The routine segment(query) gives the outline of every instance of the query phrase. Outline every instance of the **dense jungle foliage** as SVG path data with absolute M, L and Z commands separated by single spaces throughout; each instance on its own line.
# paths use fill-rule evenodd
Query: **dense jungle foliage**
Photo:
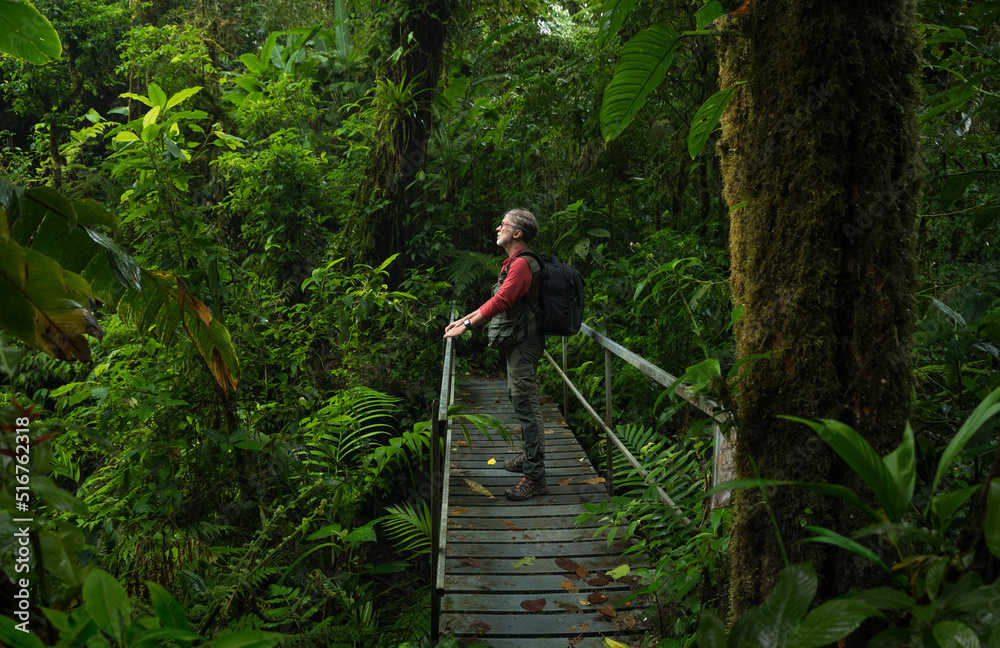
M 521 206 L 538 215 L 541 229 L 533 249 L 571 261 L 587 279 L 586 323 L 717 401 L 738 428 L 760 393 L 760 370 L 811 391 L 782 346 L 756 353 L 743 346 L 761 316 L 733 298 L 749 283 L 745 264 L 732 284 L 737 217 L 750 212 L 732 163 L 743 118 L 763 103 L 739 44 L 756 12 L 792 12 L 786 0 L 554 1 L 371 0 L 0 0 L 0 325 L 0 459 L 0 642 L 11 645 L 430 646 L 430 410 L 441 380 L 442 332 L 454 303 L 472 310 L 486 299 L 501 260 L 492 235 L 505 210 Z M 905 194 L 913 207 L 912 239 L 878 243 L 913 275 L 902 298 L 885 297 L 910 323 L 896 330 L 908 355 L 868 376 L 878 385 L 899 375 L 905 396 L 882 431 L 891 443 L 857 422 L 879 403 L 843 415 L 816 407 L 778 411 L 803 444 L 786 466 L 750 456 L 740 486 L 762 494 L 758 510 L 778 551 L 774 579 L 748 599 L 729 546 L 741 509 L 709 509 L 703 496 L 711 484 L 711 428 L 695 408 L 621 362 L 612 384 L 618 434 L 697 524 L 683 528 L 636 474 L 623 479 L 600 516 L 654 560 L 639 582 L 650 601 L 645 646 L 829 645 L 1000 646 L 1000 466 L 996 414 L 1000 407 L 1000 87 L 1000 1 L 893 0 L 889 16 L 866 27 L 903 35 L 892 47 L 912 46 L 917 70 L 900 72 L 921 94 L 912 118 L 913 155 L 907 186 L 881 196 L 875 220 L 846 222 L 845 238 L 875 237 L 878 218 Z M 826 140 L 801 168 L 835 148 L 821 112 L 841 89 L 819 85 L 767 128 L 772 148 L 755 163 L 768 170 L 801 139 Z M 604 399 L 603 351 L 579 334 L 569 339 L 570 376 L 595 403 Z M 869 567 L 874 579 L 840 586 L 823 561 L 795 559 L 807 543 Z M 500 360 L 478 334 L 459 341 L 461 371 L 499 376 Z M 863 522 L 849 529 L 809 504 L 782 514 L 776 496 L 808 491 Z M 828 45 L 856 65 L 893 76 L 892 60 L 850 59 L 864 50 L 831 28 Z M 605 440 L 575 401 L 571 421 L 599 464 Z M 28 542 L 36 599 L 22 608 L 20 557 Z M 795 19 L 845 11 L 852 3 L 803 1 Z M 785 272 L 781 257 L 760 258 L 760 283 Z M 562 394 L 555 370 L 542 366 L 543 391 Z M 846 477 L 838 484 L 815 478 L 814 462 Z M 883 148 L 889 160 L 911 144 L 893 139 Z M 856 271 L 881 293 L 884 276 Z M 798 196 L 792 181 L 776 193 Z

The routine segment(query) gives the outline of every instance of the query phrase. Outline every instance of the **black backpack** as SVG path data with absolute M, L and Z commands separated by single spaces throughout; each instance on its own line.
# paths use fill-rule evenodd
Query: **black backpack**
M 583 277 L 577 269 L 570 265 L 560 261 L 556 255 L 552 255 L 546 262 L 534 252 L 526 250 L 516 256 L 531 255 L 540 264 L 538 305 L 531 307 L 536 316 L 539 330 L 548 335 L 568 336 L 579 332 L 582 323 L 585 294 Z

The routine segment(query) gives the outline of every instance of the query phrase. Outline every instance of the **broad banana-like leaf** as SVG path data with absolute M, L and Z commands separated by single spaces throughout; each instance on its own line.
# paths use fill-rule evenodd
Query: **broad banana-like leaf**
M 143 269 L 110 238 L 95 228 L 100 224 L 115 232 L 118 220 L 95 200 L 70 201 L 49 187 L 24 191 L 0 177 L 0 326 L 32 347 L 64 359 L 91 359 L 84 333 L 98 338 L 103 334 L 90 311 L 97 299 L 115 308 L 121 318 L 144 332 L 148 331 L 167 344 L 179 327 L 183 327 L 218 384 L 228 393 L 236 388 L 239 380 L 239 363 L 227 329 L 200 300 L 189 294 L 178 276 Z
M 49 21 L 30 4 L 8 0 L 0 0 L 0 51 L 33 64 L 43 64 L 60 57 L 62 48 L 60 40 L 57 33 Z
M 664 22 L 638 33 L 624 46 L 618 60 L 614 76 L 605 90 L 600 117 L 603 138 L 608 141 L 620 134 L 632 120 L 643 105 L 649 93 L 661 83 L 672 61 L 673 53 L 680 43 L 681 35 Z

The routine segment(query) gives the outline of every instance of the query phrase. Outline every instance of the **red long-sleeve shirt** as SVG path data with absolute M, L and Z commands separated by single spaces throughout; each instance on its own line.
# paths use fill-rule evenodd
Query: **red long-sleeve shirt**
M 507 268 L 507 275 L 497 293 L 479 308 L 480 316 L 488 321 L 500 313 L 507 310 L 528 293 L 532 278 L 529 262 L 523 257 L 514 259 L 515 255 L 522 250 L 524 246 L 512 252 L 502 265 L 500 275 Z

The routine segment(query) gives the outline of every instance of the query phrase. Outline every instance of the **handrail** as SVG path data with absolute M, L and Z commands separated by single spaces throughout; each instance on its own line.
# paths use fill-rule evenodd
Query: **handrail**
M 605 432 L 609 441 L 614 444 L 633 467 L 637 469 L 643 478 L 648 478 L 648 472 L 642 467 L 640 463 L 628 449 L 618 438 L 607 424 L 601 419 L 568 377 L 557 365 L 555 361 L 548 352 L 544 350 L 544 355 L 550 362 L 573 394 L 581 403 Z M 659 485 L 654 484 L 661 501 L 673 509 L 675 514 L 685 526 L 690 526 L 691 522 L 682 511 Z M 608 471 L 612 470 L 609 463 Z
M 612 431 L 611 384 L 611 354 L 621 358 L 667 389 L 673 388 L 676 393 L 713 418 L 713 465 L 712 486 L 727 480 L 722 477 L 723 472 L 731 472 L 732 452 L 733 444 L 721 431 L 723 424 L 730 427 L 730 437 L 736 433 L 730 414 L 712 400 L 696 394 L 677 378 L 588 326 L 583 324 L 580 332 L 592 339 L 605 350 L 605 387 L 606 413 L 603 421 L 574 385 L 566 373 L 567 356 L 566 345 L 567 337 L 563 338 L 563 368 L 559 368 L 552 356 L 545 352 L 546 357 L 556 370 L 564 382 L 564 390 L 569 389 L 603 430 L 608 441 L 607 474 L 606 480 L 609 493 L 613 490 L 612 448 L 618 448 L 629 463 L 645 478 L 648 474 Z M 658 494 L 662 502 L 672 508 L 686 526 L 690 523 L 665 492 L 657 485 Z M 729 492 L 721 492 L 712 497 L 712 506 L 723 506 L 728 500 Z M 565 405 L 568 414 L 568 401 Z
M 454 338 L 446 338 L 439 400 L 432 405 L 433 417 L 431 432 L 431 483 L 432 487 L 431 504 L 431 574 L 433 581 L 431 592 L 432 644 L 439 640 L 439 629 L 437 623 L 440 613 L 441 596 L 444 590 L 447 529 L 447 516 L 443 504 L 449 496 L 449 483 L 443 477 L 441 451 L 441 440 L 444 439 L 444 449 L 443 466 L 450 465 L 452 425 L 448 415 L 449 406 L 454 403 L 455 367 Z M 453 301 L 449 321 L 454 321 L 457 307 Z

